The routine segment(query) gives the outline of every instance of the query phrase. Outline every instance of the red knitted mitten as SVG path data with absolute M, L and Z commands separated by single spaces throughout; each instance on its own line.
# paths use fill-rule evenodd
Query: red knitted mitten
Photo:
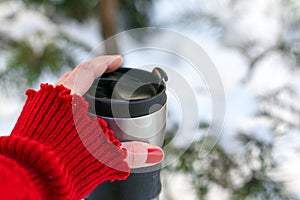
M 65 199 L 77 200 L 84 197 L 99 184 L 107 180 L 113 181 L 126 179 L 129 174 L 129 168 L 127 164 L 124 160 L 126 156 L 126 151 L 120 148 L 120 142 L 114 138 L 112 131 L 108 129 L 106 122 L 99 118 L 91 118 L 87 113 L 88 104 L 81 96 L 75 95 L 70 95 L 70 90 L 62 86 L 54 86 L 42 83 L 40 91 L 28 90 L 26 93 L 28 97 L 21 114 L 10 136 L 0 138 L 0 154 L 17 161 L 27 172 L 42 199 Z

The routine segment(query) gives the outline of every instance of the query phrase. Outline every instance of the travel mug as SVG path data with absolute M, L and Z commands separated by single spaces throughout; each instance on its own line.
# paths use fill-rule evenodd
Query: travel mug
M 115 132 L 115 137 L 121 141 L 140 141 L 150 143 L 162 147 L 164 142 L 166 122 L 166 101 L 167 99 L 165 82 L 168 80 L 166 73 L 160 68 L 155 68 L 150 72 L 140 69 L 124 68 L 120 68 L 113 72 L 102 75 L 102 77 L 96 80 L 85 96 L 85 98 L 89 103 L 89 111 L 92 115 L 96 115 L 102 117 L 107 121 L 109 128 Z M 124 181 L 106 182 L 100 185 L 88 196 L 88 200 L 151 200 L 157 198 L 161 190 L 160 173 L 160 165 L 150 167 L 133 169 L 128 179 Z

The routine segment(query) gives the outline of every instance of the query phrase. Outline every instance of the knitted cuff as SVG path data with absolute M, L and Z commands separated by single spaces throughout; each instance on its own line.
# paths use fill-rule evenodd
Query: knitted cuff
M 126 156 L 126 151 L 120 148 L 120 142 L 114 138 L 113 132 L 109 130 L 105 121 L 99 118 L 91 118 L 88 114 L 88 103 L 81 97 L 77 95 L 70 95 L 70 90 L 62 86 L 54 86 L 42 83 L 40 91 L 28 90 L 26 93 L 28 97 L 20 116 L 12 132 L 12 136 L 24 137 L 43 145 L 53 153 L 58 162 L 64 169 L 64 174 L 67 174 L 73 188 L 80 196 L 85 195 L 101 182 L 108 180 L 112 181 L 126 179 L 129 174 L 129 168 L 127 164 L 124 160 Z
M 2 200 L 15 199 L 22 200 L 20 199 L 35 200 L 42 200 L 40 195 L 37 189 L 32 183 L 28 174 L 26 170 L 20 166 L 18 164 L 16 161 L 1 155 L 0 156 L 0 199 Z M 18 192 L 16 192 L 16 187 L 17 189 Z
M 34 188 L 33 194 L 41 199 L 71 199 L 72 196 L 76 196 L 77 193 L 72 191 L 72 185 L 70 180 L 68 180 L 69 176 L 68 175 L 53 153 L 43 145 L 33 140 L 27 138 L 16 136 L 7 136 L 3 137 L 0 137 L 0 154 L 5 155 L 5 157 L 9 159 L 14 160 L 19 171 L 25 171 L 27 175 L 22 178 L 29 180 L 23 184 L 28 184 L 27 187 L 31 189 Z M 12 177 L 10 178 L 13 180 L 16 178 Z M 35 199 L 27 197 L 29 199 Z

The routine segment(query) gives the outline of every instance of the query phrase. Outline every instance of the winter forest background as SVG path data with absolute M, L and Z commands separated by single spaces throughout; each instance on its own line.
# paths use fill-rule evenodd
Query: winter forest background
M 9 134 L 21 110 L 25 97 L 24 92 L 27 87 L 38 88 L 41 82 L 53 83 L 64 72 L 71 69 L 84 59 L 95 46 L 105 39 L 121 31 L 133 28 L 150 26 L 168 28 L 179 32 L 193 39 L 204 49 L 215 64 L 224 84 L 226 99 L 226 117 L 223 130 L 217 144 L 207 157 L 200 159 L 198 152 L 204 142 L 200 134 L 207 131 L 211 109 L 207 109 L 211 102 L 208 94 L 200 89 L 198 94 L 201 98 L 199 104 L 201 115 L 199 130 L 200 135 L 177 162 L 162 171 L 163 190 L 161 199 L 169 200 L 220 199 L 300 199 L 300 26 L 300 0 L 294 0 L 176 0 L 22 0 L 0 0 L 0 7 L 0 123 L 1 136 Z M 167 139 L 171 138 L 177 127 L 178 120 L 170 113 Z M 166 156 L 175 156 L 181 147 L 175 145 Z M 109 49 L 118 52 L 118 43 L 111 43 Z M 215 134 L 211 133 L 205 141 L 214 141 Z M 183 67 L 178 64 L 177 68 Z

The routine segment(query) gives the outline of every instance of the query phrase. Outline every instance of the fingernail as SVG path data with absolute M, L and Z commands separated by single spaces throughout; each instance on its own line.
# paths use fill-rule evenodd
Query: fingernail
M 157 148 L 148 148 L 148 154 L 147 159 L 145 163 L 149 164 L 153 164 L 161 162 L 164 156 L 164 154 L 162 150 Z

